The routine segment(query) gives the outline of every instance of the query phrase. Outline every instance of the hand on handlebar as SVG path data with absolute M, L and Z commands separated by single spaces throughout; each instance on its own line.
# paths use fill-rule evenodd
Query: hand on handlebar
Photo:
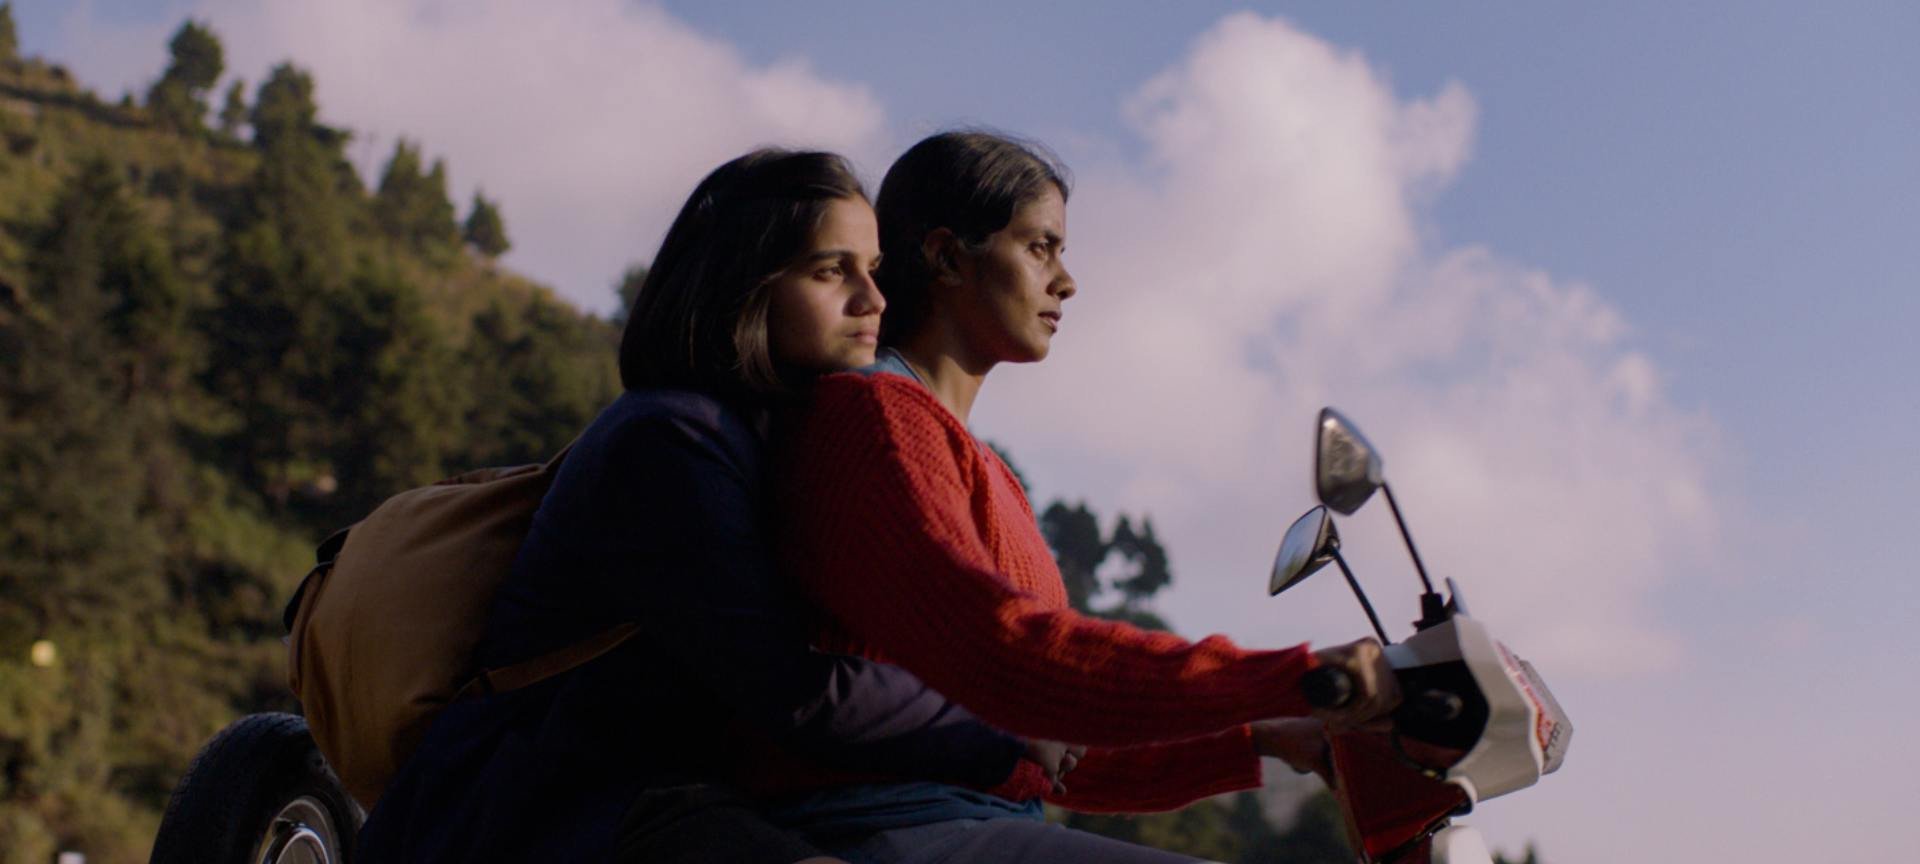
M 1063 794 L 1067 791 L 1063 781 L 1066 774 L 1072 770 L 1088 749 L 1083 745 L 1070 745 L 1062 742 L 1034 739 L 1026 741 L 1026 758 L 1040 765 L 1052 785 L 1052 793 L 1058 795 Z
M 1324 720 L 1330 731 L 1344 731 L 1360 727 L 1377 718 L 1383 718 L 1401 703 L 1401 695 L 1397 680 L 1378 642 L 1372 638 L 1365 638 L 1355 642 L 1314 652 L 1321 668 L 1309 673 L 1331 684 L 1344 676 L 1345 682 L 1329 689 L 1325 695 L 1337 697 L 1317 706 L 1314 714 Z
M 1331 769 L 1324 723 L 1316 718 L 1291 717 L 1256 721 L 1250 725 L 1255 750 L 1259 755 L 1280 759 L 1295 771 L 1302 774 L 1313 772 L 1331 784 Z

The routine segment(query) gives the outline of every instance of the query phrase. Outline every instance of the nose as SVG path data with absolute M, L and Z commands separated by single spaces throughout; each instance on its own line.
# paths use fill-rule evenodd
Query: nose
M 1064 265 L 1060 265 L 1054 279 L 1049 285 L 1049 293 L 1063 301 L 1077 294 L 1077 283 L 1067 270 Z
M 872 275 L 863 271 L 854 276 L 851 281 L 853 289 L 848 306 L 848 313 L 855 317 L 881 314 L 887 305 L 884 294 L 880 291 Z

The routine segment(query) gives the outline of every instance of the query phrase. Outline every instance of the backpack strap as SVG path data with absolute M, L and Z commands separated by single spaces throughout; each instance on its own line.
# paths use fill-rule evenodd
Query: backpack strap
M 628 622 L 609 629 L 589 638 L 535 658 L 501 668 L 482 671 L 455 695 L 454 702 L 520 689 L 582 666 L 622 645 L 639 630 L 639 624 Z
M 338 530 L 329 535 L 316 549 L 316 564 L 298 584 L 284 608 L 282 619 L 284 629 L 291 633 L 301 604 L 304 600 L 308 586 L 332 568 L 353 526 L 349 526 Z

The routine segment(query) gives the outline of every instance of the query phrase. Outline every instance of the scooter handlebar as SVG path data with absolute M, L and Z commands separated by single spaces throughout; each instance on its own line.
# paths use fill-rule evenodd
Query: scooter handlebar
M 1346 669 L 1337 666 L 1323 665 L 1308 671 L 1302 676 L 1300 684 L 1303 695 L 1311 707 L 1321 710 L 1337 710 L 1351 702 L 1355 695 L 1355 687 L 1352 677 Z

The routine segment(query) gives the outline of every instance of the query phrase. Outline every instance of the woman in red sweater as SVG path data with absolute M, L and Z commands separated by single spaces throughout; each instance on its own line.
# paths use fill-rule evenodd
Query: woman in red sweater
M 1041 361 L 1077 287 L 1065 267 L 1067 181 L 1054 163 L 1015 141 L 984 133 L 944 133 L 918 143 L 889 169 L 877 202 L 883 255 L 879 283 L 887 298 L 880 361 L 867 371 L 823 377 L 793 427 L 776 481 L 784 510 L 782 562 L 823 614 L 821 649 L 862 654 L 906 667 L 948 697 L 1014 734 L 1092 745 L 1059 787 L 1026 764 L 989 796 L 935 783 L 839 785 L 768 807 L 770 815 L 852 860 L 1171 860 L 1158 853 L 1039 823 L 1037 798 L 1081 810 L 1146 811 L 1177 808 L 1202 797 L 1259 785 L 1261 755 L 1282 757 L 1299 769 L 1316 764 L 1322 745 L 1318 721 L 1300 719 L 1309 713 L 1298 687 L 1301 674 L 1320 663 L 1342 664 L 1359 683 L 1359 699 L 1329 723 L 1354 724 L 1388 712 L 1399 696 L 1373 640 L 1326 650 L 1245 651 L 1218 635 L 1195 642 L 1075 613 L 1021 486 L 1008 467 L 966 429 L 966 417 L 987 375 L 998 363 Z

